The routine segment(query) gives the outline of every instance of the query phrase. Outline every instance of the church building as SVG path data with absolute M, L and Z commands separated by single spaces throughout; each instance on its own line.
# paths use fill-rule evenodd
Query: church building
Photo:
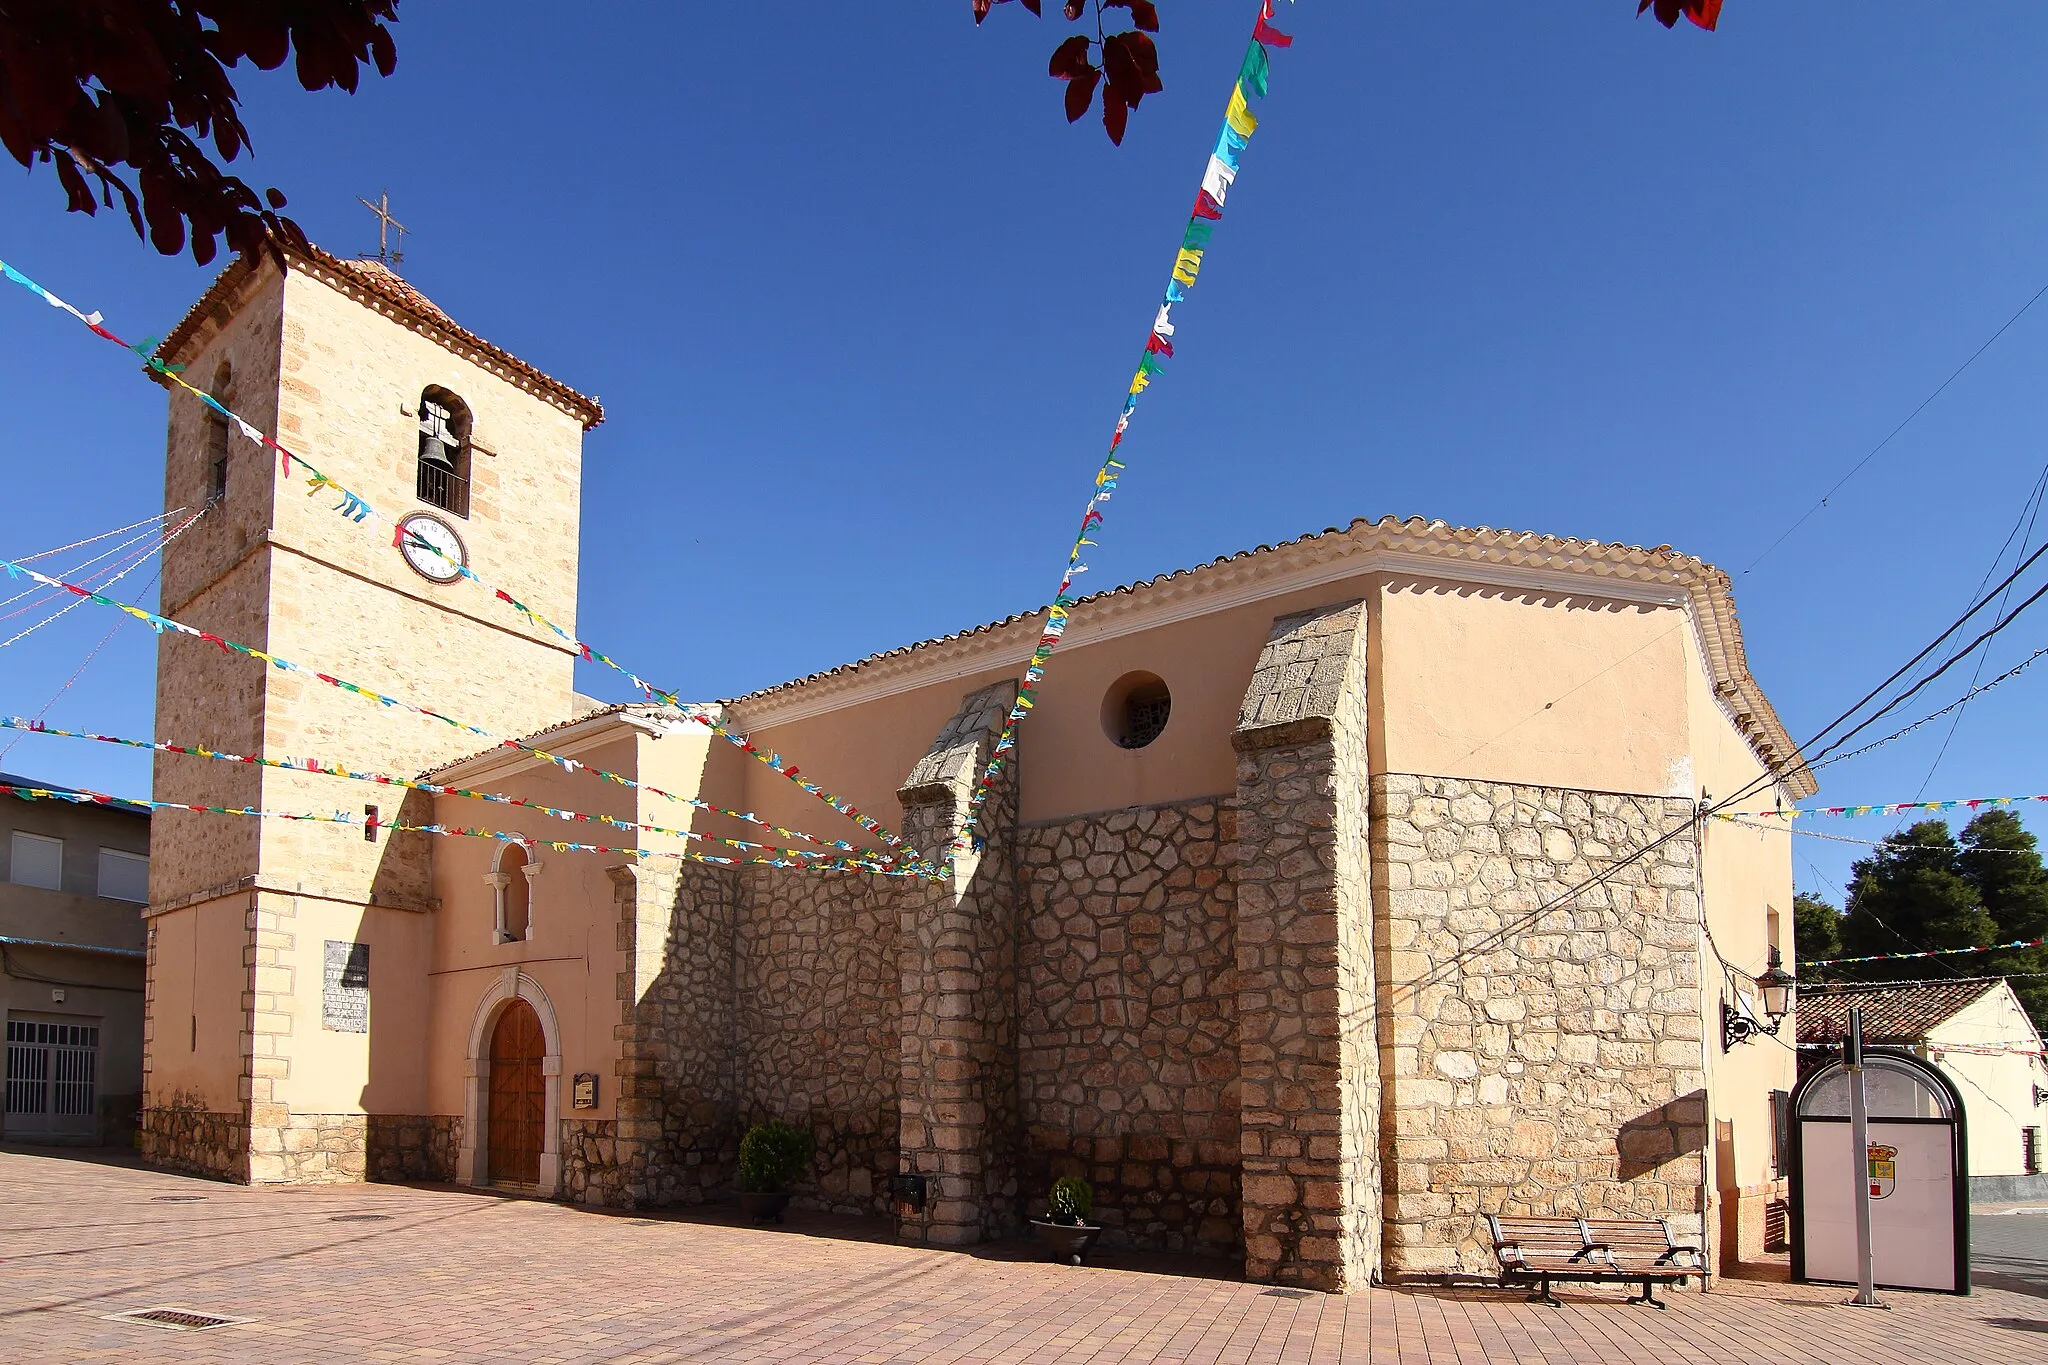
M 728 1199 L 746 1126 L 783 1118 L 817 1140 L 796 1205 L 892 1219 L 904 1239 L 955 1247 L 1017 1231 L 1059 1175 L 1088 1178 L 1111 1245 L 1238 1258 L 1250 1279 L 1321 1289 L 1492 1268 L 1485 1212 L 1660 1215 L 1728 1260 L 1758 1252 L 1777 1181 L 1770 1092 L 1792 1088 L 1793 1050 L 1723 1030 L 1793 926 L 1790 835 L 1697 818 L 1699 803 L 1759 783 L 1758 804 L 1810 795 L 1815 784 L 1747 666 L 1726 574 L 1676 552 L 1413 520 L 1362 521 L 1082 599 L 978 825 L 981 842 L 938 879 L 788 866 L 775 825 L 894 853 L 705 725 L 715 720 L 942 861 L 960 831 L 1044 619 L 1022 614 L 716 703 L 601 705 L 574 692 L 575 648 L 452 569 L 450 558 L 574 634 L 582 442 L 601 405 L 463 328 L 386 267 L 305 250 L 237 261 L 162 345 L 163 359 L 442 551 L 424 554 L 336 511 L 187 394 L 170 397 L 166 505 L 218 505 L 164 553 L 164 614 L 522 742 L 513 747 L 171 634 L 160 645 L 157 730 L 173 742 L 405 776 L 618 822 L 564 821 L 535 808 L 181 756 L 157 758 L 159 800 L 362 815 L 349 826 L 165 812 L 152 829 L 143 1149 L 152 1164 L 258 1184 L 437 1179 L 623 1209 Z M 436 837 L 387 825 L 500 829 L 505 838 Z M 552 851 L 551 840 L 634 848 L 635 854 Z

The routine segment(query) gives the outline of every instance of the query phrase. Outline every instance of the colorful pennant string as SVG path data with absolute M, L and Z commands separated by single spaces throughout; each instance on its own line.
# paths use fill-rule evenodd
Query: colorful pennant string
M 1886 961 L 1913 960 L 1975 953 L 2026 949 L 2048 946 L 2048 938 L 2033 939 L 1982 946 L 1833 958 L 1798 962 L 1798 967 L 1820 967 Z
M 774 830 L 778 834 L 857 854 L 866 853 L 845 841 L 828 840 L 769 824 L 753 813 L 733 811 L 690 797 L 686 797 L 556 754 L 436 711 L 312 669 L 247 645 L 230 640 L 48 575 L 11 560 L 0 559 L 0 566 L 11 578 L 26 576 L 49 586 L 62 588 L 96 604 L 111 607 L 148 624 L 160 635 L 167 630 L 211 643 L 222 650 L 255 659 L 281 671 L 303 676 L 390 708 L 408 711 L 553 763 L 567 771 L 583 771 L 616 784 L 650 792 L 656 796 Z M 937 871 L 928 862 L 888 857 L 880 859 L 924 875 L 937 876 Z
M 1726 820 L 1769 818 L 1793 819 L 1804 816 L 1819 816 L 1852 818 L 1871 815 L 1888 816 L 1917 811 L 1977 810 L 2012 806 L 2028 802 L 2048 802 L 2048 794 L 1924 801 L 1815 808 L 1781 808 L 1742 812 L 1714 812 L 1720 818 Z
M 1923 849 L 1927 850 L 1954 853 L 1957 849 L 1956 845 L 1904 843 L 1887 840 L 1871 840 L 1807 829 L 1767 824 L 1738 819 L 1732 822 L 1743 828 L 1772 833 L 1784 833 L 1799 837 L 1894 851 Z M 2038 856 L 2033 848 L 1989 848 L 1979 847 L 1969 851 L 1976 853 L 2022 856 Z
M 1273 0 L 1262 0 L 1253 35 L 1226 107 L 1223 124 L 1175 257 L 1163 301 L 1156 314 L 1091 493 L 1040 638 L 1030 658 L 1013 707 L 971 795 L 968 811 L 946 861 L 949 867 L 957 856 L 981 846 L 978 830 L 983 810 L 1014 747 L 1017 727 L 1036 705 L 1035 694 L 1047 663 L 1064 636 L 1075 597 L 1070 594 L 1074 579 L 1088 568 L 1082 561 L 1084 548 L 1097 543 L 1088 534 L 1103 522 L 1102 505 L 1109 501 L 1126 466 L 1117 456 L 1139 398 L 1173 354 L 1172 310 L 1198 278 L 1209 242 L 1239 170 L 1240 157 L 1258 124 L 1247 97 L 1267 95 L 1270 71 L 1269 46 L 1288 47 L 1293 39 L 1272 28 Z
M 928 863 L 924 856 L 875 819 L 818 784 L 806 780 L 779 754 L 758 748 L 743 733 L 731 730 L 671 692 L 639 676 L 417 535 L 408 532 L 357 494 L 184 378 L 181 366 L 168 364 L 154 354 L 155 337 L 131 344 L 105 327 L 100 312 L 84 313 L 4 261 L 0 261 L 0 274 L 77 319 L 97 335 L 139 355 L 148 371 L 191 394 L 252 442 L 277 453 L 286 476 L 295 462 L 308 474 L 308 497 L 327 490 L 341 495 L 334 510 L 354 524 L 374 523 L 391 526 L 394 548 L 411 547 L 434 554 L 460 576 L 476 584 L 537 628 L 544 628 L 575 649 L 580 658 L 604 665 L 628 680 L 645 697 L 686 711 L 690 720 L 705 727 L 914 862 Z
M 620 829 L 664 835 L 691 841 L 709 842 L 745 851 L 768 851 L 797 859 L 826 859 L 848 862 L 841 854 L 826 851 L 781 848 L 755 841 L 743 840 L 628 820 L 606 814 L 591 815 L 498 793 L 449 786 L 379 773 L 353 771 L 341 765 L 308 758 L 265 758 L 155 740 L 142 740 L 64 729 L 20 717 L 0 717 L 0 729 L 91 741 L 157 752 L 326 776 L 415 790 L 430 794 L 468 798 L 533 810 L 563 821 L 600 823 Z M 861 863 L 884 871 L 884 863 L 869 858 Z M 792 835 L 817 842 L 812 835 Z
M 47 789 L 0 783 L 0 796 L 104 806 L 142 812 L 169 810 L 351 826 L 440 836 L 482 839 L 563 853 L 589 853 L 648 858 L 671 857 L 692 862 L 723 866 L 761 866 L 845 871 L 910 877 L 921 875 L 909 869 L 884 867 L 867 863 L 841 865 L 791 861 L 783 858 L 731 857 L 683 851 L 606 846 L 581 842 L 535 839 L 511 832 L 437 824 L 417 825 L 382 820 L 372 821 L 344 810 L 328 813 L 275 811 L 252 807 L 216 807 L 174 802 L 116 797 L 88 789 Z

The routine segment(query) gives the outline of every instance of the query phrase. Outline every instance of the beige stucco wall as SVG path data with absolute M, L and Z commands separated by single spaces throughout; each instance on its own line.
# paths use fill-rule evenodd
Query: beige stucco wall
M 1969 1044 L 2039 1050 L 2042 1042 L 2009 987 L 1991 991 L 1930 1033 L 1923 1055 L 1930 1055 L 1955 1083 L 1963 1098 L 1968 1132 L 1968 1172 L 1973 1176 L 2024 1174 L 2021 1128 L 2030 1126 L 2048 1130 L 2048 1109 L 2034 1104 L 2034 1086 L 2048 1087 L 2048 1059 L 2014 1053 L 1988 1055 L 1957 1051 L 1940 1051 L 1943 1045 Z M 2048 1137 L 2036 1147 L 2048 1161 Z
M 502 844 L 486 839 L 446 838 L 435 847 L 433 941 L 421 1059 L 425 1085 L 420 1113 L 463 1114 L 468 1042 L 476 1025 L 478 1004 L 509 965 L 540 981 L 556 1012 L 562 1051 L 560 1111 L 564 1117 L 605 1120 L 616 1114 L 622 976 L 635 967 L 619 940 L 619 889 L 607 870 L 639 860 L 627 855 L 533 849 L 529 857 L 543 865 L 531 888 L 532 937 L 508 944 L 495 943 L 495 894 L 487 882 Z M 588 771 L 567 772 L 541 759 L 514 759 L 496 764 L 459 767 L 443 781 L 588 814 L 691 830 L 706 821 L 689 806 L 607 781 Z M 698 795 L 713 736 L 701 728 L 653 736 L 616 718 L 604 721 L 595 737 L 536 740 L 547 751 L 687 797 Z M 565 822 L 537 811 L 457 797 L 435 798 L 436 822 L 517 833 L 531 839 L 586 843 L 615 848 L 684 848 L 683 840 L 591 822 Z M 568 1087 L 578 1071 L 600 1075 L 598 1108 L 574 1111 Z M 643 945 L 652 955 L 648 980 L 661 968 L 662 940 Z
M 1371 604 L 1374 769 L 1640 793 L 1690 795 L 1688 667 L 1697 663 L 1686 609 L 1597 596 L 1486 587 L 1414 576 L 1368 573 L 1115 635 L 1083 607 L 1038 691 L 1038 704 L 1024 726 L 1021 818 L 1027 822 L 1218 795 L 1232 789 L 1236 776 L 1229 741 L 1243 689 L 1274 616 L 1361 596 Z M 812 690 L 804 687 L 738 709 L 756 741 L 800 764 L 807 776 L 895 823 L 894 786 L 966 691 L 1016 675 L 1030 637 L 1020 636 L 1019 663 L 951 677 L 800 720 L 773 724 L 775 713 Z M 1172 691 L 1172 717 L 1160 738 L 1142 750 L 1122 750 L 1103 732 L 1102 701 L 1119 677 L 1140 670 L 1158 675 Z M 806 829 L 843 824 L 764 768 L 748 776 L 748 797 L 758 808 Z
M 151 1104 L 172 1104 L 215 1112 L 233 1111 L 238 1105 L 243 1016 L 239 1006 L 250 977 L 241 957 L 252 893 L 242 892 L 152 917 L 148 927 L 154 941 L 150 983 L 147 1093 Z M 238 1008 L 221 1007 L 231 1001 Z

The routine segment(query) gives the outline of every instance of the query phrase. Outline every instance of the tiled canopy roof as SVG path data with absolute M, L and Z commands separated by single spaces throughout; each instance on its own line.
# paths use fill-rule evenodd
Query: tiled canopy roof
M 1905 1044 L 1922 1042 L 1933 1029 L 1999 986 L 2002 977 L 1940 981 L 1844 985 L 1839 990 L 1812 986 L 1801 990 L 1796 1005 L 1800 1045 L 1838 1045 L 1848 1034 L 1850 1008 L 1862 1007 L 1865 1040 L 1872 1043 Z
M 380 262 L 342 259 L 316 247 L 304 249 L 280 247 L 289 268 L 316 278 L 431 339 L 456 354 L 553 405 L 579 420 L 586 430 L 603 421 L 603 405 L 459 325 L 415 287 Z M 159 346 L 157 355 L 169 364 L 183 363 L 209 323 L 225 317 L 233 297 L 271 258 L 267 249 L 241 255 L 222 272 Z

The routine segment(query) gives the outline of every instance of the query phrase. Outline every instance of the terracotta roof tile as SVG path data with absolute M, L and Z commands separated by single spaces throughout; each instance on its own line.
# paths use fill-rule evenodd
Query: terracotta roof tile
M 498 374 L 512 384 L 546 400 L 579 420 L 587 431 L 604 420 L 602 404 L 550 376 L 529 363 L 460 326 L 414 286 L 379 262 L 342 259 L 313 246 L 306 250 L 282 248 L 290 268 L 321 279 L 346 293 L 357 288 L 376 311 L 388 311 L 456 354 Z M 224 310 L 227 299 L 271 259 L 267 252 L 243 253 L 221 273 L 159 345 L 157 355 L 168 363 L 181 363 L 208 321 Z
M 1863 1008 L 1865 1041 L 1875 1044 L 1908 1044 L 1922 1042 L 1929 1032 L 1999 986 L 2004 978 L 1993 977 L 1938 981 L 1842 984 L 1839 988 L 1809 987 L 1802 989 L 1795 1004 L 1800 1045 L 1839 1045 L 1847 1035 L 1851 1007 Z

